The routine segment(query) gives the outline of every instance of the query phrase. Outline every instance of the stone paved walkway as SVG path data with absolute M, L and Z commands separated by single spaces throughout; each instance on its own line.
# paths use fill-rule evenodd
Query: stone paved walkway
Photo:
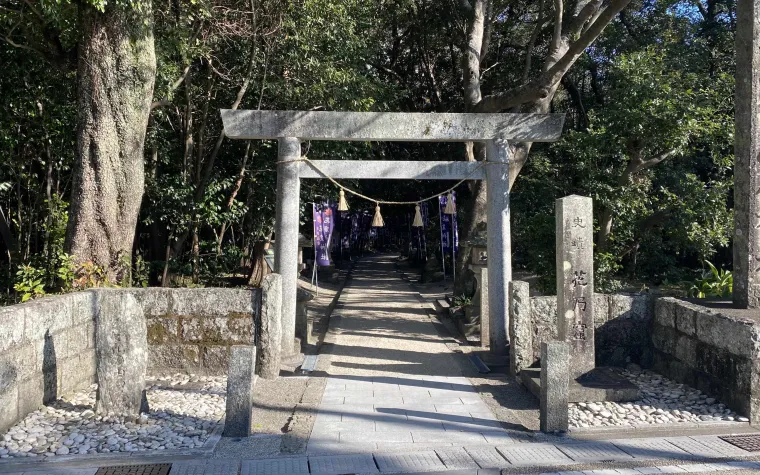
M 313 454 L 392 449 L 402 446 L 411 448 L 429 446 L 476 444 L 498 445 L 512 442 L 509 436 L 466 378 L 462 376 L 454 356 L 446 346 L 428 317 L 426 307 L 408 285 L 397 276 L 392 256 L 368 257 L 357 264 L 333 314 L 341 316 L 332 328 L 334 338 L 328 349 L 330 361 L 326 386 L 308 445 L 308 452 Z

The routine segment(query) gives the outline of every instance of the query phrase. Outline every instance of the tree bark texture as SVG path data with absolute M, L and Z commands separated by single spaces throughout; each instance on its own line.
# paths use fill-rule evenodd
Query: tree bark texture
M 152 99 L 156 68 L 151 4 L 150 0 L 142 2 L 141 9 L 108 4 L 103 13 L 85 5 L 80 8 L 81 35 L 78 58 L 78 107 L 77 154 L 70 217 L 67 233 L 67 249 L 80 264 L 88 261 L 103 268 L 109 281 L 118 282 L 128 271 L 123 264 L 131 262 L 132 247 L 144 188 L 144 143 Z

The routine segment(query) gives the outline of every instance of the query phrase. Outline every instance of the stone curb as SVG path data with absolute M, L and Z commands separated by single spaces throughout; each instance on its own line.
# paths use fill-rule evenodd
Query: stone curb
M 670 431 L 684 429 L 688 430 L 699 429 L 708 429 L 712 428 L 745 430 L 752 429 L 749 422 L 715 421 L 717 422 L 702 422 L 696 423 L 692 422 L 688 422 L 668 424 L 636 424 L 628 426 L 613 426 L 591 427 L 571 427 L 567 433 L 578 433 L 589 434 L 615 432 L 632 430 L 637 431 Z
M 355 266 L 359 259 L 352 261 L 350 267 L 347 269 L 341 285 L 337 290 L 331 302 L 327 307 L 325 311 L 325 315 L 327 319 L 327 324 L 325 332 L 321 336 L 321 338 L 318 337 L 315 345 L 315 354 L 320 354 L 320 349 L 326 342 L 327 337 L 330 332 L 330 326 L 333 314 L 344 289 L 351 278 Z
M 524 474 L 550 470 L 554 472 L 565 470 L 580 470 L 576 467 L 583 466 L 585 471 L 603 468 L 624 470 L 634 467 L 668 465 L 719 463 L 729 461 L 739 462 L 744 460 L 760 458 L 760 453 L 747 452 L 747 454 L 717 457 L 706 457 L 694 456 L 687 459 L 678 457 L 665 459 L 659 458 L 639 458 L 611 463 L 606 463 L 580 460 L 562 464 L 508 465 L 490 469 L 458 469 L 453 467 L 449 470 L 427 471 L 423 473 L 462 474 Z M 208 457 L 194 458 L 204 454 L 205 448 L 198 450 L 178 451 L 170 450 L 145 452 L 115 453 L 81 456 L 65 456 L 50 458 L 41 461 L 18 459 L 26 467 L 19 467 L 21 471 L 49 468 L 57 463 L 78 463 L 78 467 L 90 467 L 92 462 L 98 462 L 99 466 L 116 463 L 118 464 L 149 463 L 207 462 Z M 294 454 L 285 456 L 272 456 L 250 459 L 234 459 L 243 462 L 249 460 L 261 461 L 266 460 L 288 460 L 309 457 L 309 454 Z M 392 454 L 417 453 L 412 447 L 407 450 L 388 451 L 374 451 L 369 453 L 372 457 Z M 424 472 L 406 471 L 398 473 L 412 474 Z M 70 465 L 61 469 L 74 468 Z M 453 447 L 447 446 L 441 449 L 450 449 Z M 0 465 L 0 473 L 5 471 Z M 433 447 L 426 450 L 438 450 Z

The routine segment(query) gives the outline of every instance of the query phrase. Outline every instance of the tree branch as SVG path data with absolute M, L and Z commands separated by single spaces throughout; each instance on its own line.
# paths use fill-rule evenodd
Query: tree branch
M 540 0 L 539 7 L 539 12 L 537 21 L 526 48 L 527 50 L 524 70 L 523 73 L 523 82 L 525 83 L 529 80 L 532 63 L 533 50 L 538 37 L 545 21 L 544 19 L 545 7 L 545 0 Z
M 568 47 L 567 52 L 535 81 L 531 83 L 522 85 L 502 93 L 493 94 L 483 98 L 474 109 L 477 112 L 494 112 L 515 107 L 527 103 L 547 98 L 552 90 L 587 48 L 602 32 L 607 25 L 612 21 L 619 12 L 629 4 L 631 0 L 613 0 L 579 38 Z M 581 10 L 593 15 L 593 11 L 588 12 L 588 7 L 592 2 Z
M 631 24 L 625 11 L 621 11 L 619 17 L 621 22 L 631 37 L 636 43 L 641 44 L 638 34 L 634 31 L 633 25 Z
M 575 83 L 571 80 L 569 76 L 565 75 L 561 80 L 561 84 L 568 93 L 573 103 L 576 107 L 580 116 L 581 128 L 585 130 L 588 128 L 588 123 L 587 112 L 583 102 L 582 96 Z
M 705 21 L 709 20 L 709 14 L 700 0 L 695 0 L 691 2 L 693 4 L 699 9 L 700 13 Z
M 480 101 L 474 109 L 474 112 L 497 112 L 505 109 L 509 109 L 527 103 L 546 98 L 550 92 L 550 88 L 542 85 L 531 83 L 514 88 L 503 93 L 498 93 L 486 96 Z
M 492 0 L 486 0 L 485 22 L 482 42 L 480 52 L 480 57 L 479 59 L 482 67 L 489 50 L 492 32 L 492 28 L 493 22 L 491 21 L 491 17 L 493 13 L 493 9 Z
M 169 96 L 185 81 L 189 74 L 192 65 L 188 64 L 184 69 L 182 74 L 170 87 L 163 99 L 156 101 L 151 104 L 151 111 L 157 108 L 173 105 L 169 98 Z
M 576 37 L 584 30 L 584 26 L 598 13 L 602 5 L 602 0 L 593 0 L 584 5 L 584 6 L 573 19 L 568 27 L 567 31 L 566 38 L 571 39 Z
M 569 46 L 568 50 L 561 59 L 551 67 L 542 77 L 541 84 L 548 86 L 556 84 L 583 53 L 587 47 L 591 45 L 618 13 L 629 4 L 631 0 L 613 0 L 598 17 L 595 22 L 588 27 L 584 33 L 574 42 Z
M 656 157 L 643 161 L 642 165 L 639 171 L 649 168 L 653 167 L 673 156 L 677 154 L 677 150 L 675 149 L 663 153 Z
M 167 99 L 161 99 L 163 100 L 155 101 L 151 104 L 150 109 L 152 111 L 155 109 L 163 107 L 171 106 L 172 102 Z
M 554 0 L 555 14 L 555 21 L 553 34 L 550 48 L 549 53 L 550 56 L 558 51 L 561 45 L 562 39 L 562 33 L 563 9 L 563 0 Z
M 475 0 L 468 27 L 467 36 L 467 43 L 464 61 L 464 90 L 465 110 L 469 111 L 480 102 L 482 97 L 481 93 L 480 72 L 481 65 L 480 61 L 484 38 L 487 5 L 486 4 L 487 0 Z

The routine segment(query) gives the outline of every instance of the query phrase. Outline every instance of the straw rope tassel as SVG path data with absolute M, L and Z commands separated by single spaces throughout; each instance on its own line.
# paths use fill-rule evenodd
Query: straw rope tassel
M 445 214 L 451 215 L 456 214 L 455 203 L 454 205 L 453 193 L 449 192 L 446 199 L 447 199 L 446 204 L 444 211 Z
M 414 227 L 422 227 L 423 223 L 419 204 L 415 204 L 415 214 L 414 219 L 412 225 Z
M 384 221 L 382 217 L 380 212 L 380 208 L 379 204 L 376 203 L 375 213 L 371 226 L 374 227 L 384 227 Z
M 342 187 L 339 192 L 339 196 L 338 211 L 348 211 L 349 209 L 345 196 L 345 193 Z

